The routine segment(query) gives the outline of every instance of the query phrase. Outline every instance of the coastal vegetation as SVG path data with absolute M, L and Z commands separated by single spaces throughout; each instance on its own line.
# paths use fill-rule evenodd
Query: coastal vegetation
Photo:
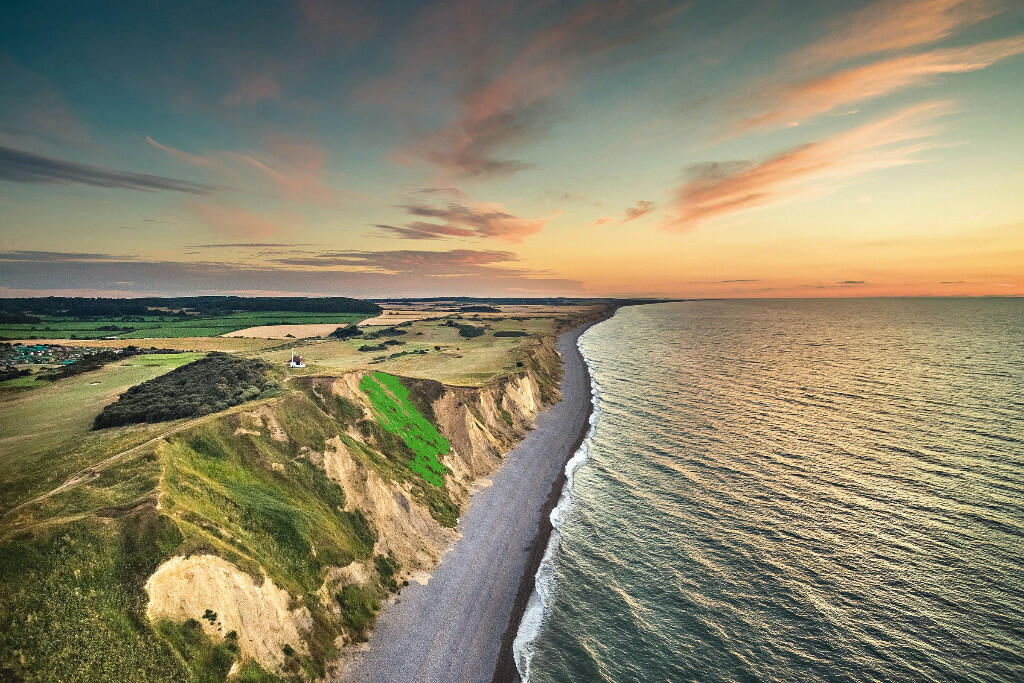
M 339 339 L 344 339 L 362 335 L 363 331 L 354 324 L 343 326 L 344 327 L 339 327 L 329 335 L 329 337 Z

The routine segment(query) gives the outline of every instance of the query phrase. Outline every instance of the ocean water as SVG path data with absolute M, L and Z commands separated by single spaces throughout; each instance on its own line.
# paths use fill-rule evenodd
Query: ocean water
M 1024 681 L 1024 300 L 893 300 L 707 301 L 626 308 L 585 334 L 579 343 L 593 374 L 596 408 L 589 437 L 574 459 L 567 489 L 553 516 L 556 529 L 515 644 L 517 666 L 529 683 L 581 681 Z

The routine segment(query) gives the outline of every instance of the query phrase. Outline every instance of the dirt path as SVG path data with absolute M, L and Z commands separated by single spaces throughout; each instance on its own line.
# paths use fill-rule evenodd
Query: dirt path
M 4 513 L 0 519 L 6 519 L 17 511 L 79 485 L 94 480 L 100 476 L 100 472 L 108 466 L 130 454 L 152 445 L 182 430 L 199 423 L 206 416 L 204 416 L 180 424 L 144 442 L 110 456 L 75 473 L 57 487 L 45 493 L 28 500 L 12 508 Z

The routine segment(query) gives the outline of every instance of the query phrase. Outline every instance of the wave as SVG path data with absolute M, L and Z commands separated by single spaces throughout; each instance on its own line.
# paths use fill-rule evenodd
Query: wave
M 540 633 L 554 601 L 556 584 L 554 564 L 554 556 L 560 544 L 560 530 L 572 504 L 572 489 L 574 472 L 590 459 L 590 451 L 600 412 L 600 390 L 595 378 L 591 361 L 584 352 L 582 347 L 583 335 L 577 340 L 577 348 L 587 367 L 591 382 L 591 411 L 588 431 L 579 448 L 566 464 L 565 471 L 566 480 L 558 502 L 550 514 L 552 532 L 535 576 L 535 586 L 522 617 L 513 645 L 513 655 L 516 667 L 524 683 L 528 683 L 530 666 L 534 650 L 533 644 Z

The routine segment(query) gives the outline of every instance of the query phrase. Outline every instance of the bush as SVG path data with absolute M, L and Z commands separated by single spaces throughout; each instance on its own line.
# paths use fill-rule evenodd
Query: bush
M 366 338 L 371 339 L 375 339 L 383 337 L 392 337 L 405 335 L 409 332 L 404 329 L 400 329 L 397 327 L 388 327 L 370 333 L 366 335 Z
M 367 631 L 371 628 L 376 618 L 376 613 L 380 608 L 380 603 L 377 593 L 371 588 L 354 584 L 347 584 L 336 594 L 336 598 L 341 608 L 342 622 L 345 627 L 352 631 L 356 640 L 365 640 Z
M 512 330 L 508 331 L 496 331 L 493 336 L 498 337 L 521 337 L 528 336 L 528 333 L 524 331 Z
M 361 336 L 364 332 L 355 325 L 351 325 L 343 327 L 339 327 L 329 335 L 332 338 L 341 339 L 345 339 L 357 336 Z

